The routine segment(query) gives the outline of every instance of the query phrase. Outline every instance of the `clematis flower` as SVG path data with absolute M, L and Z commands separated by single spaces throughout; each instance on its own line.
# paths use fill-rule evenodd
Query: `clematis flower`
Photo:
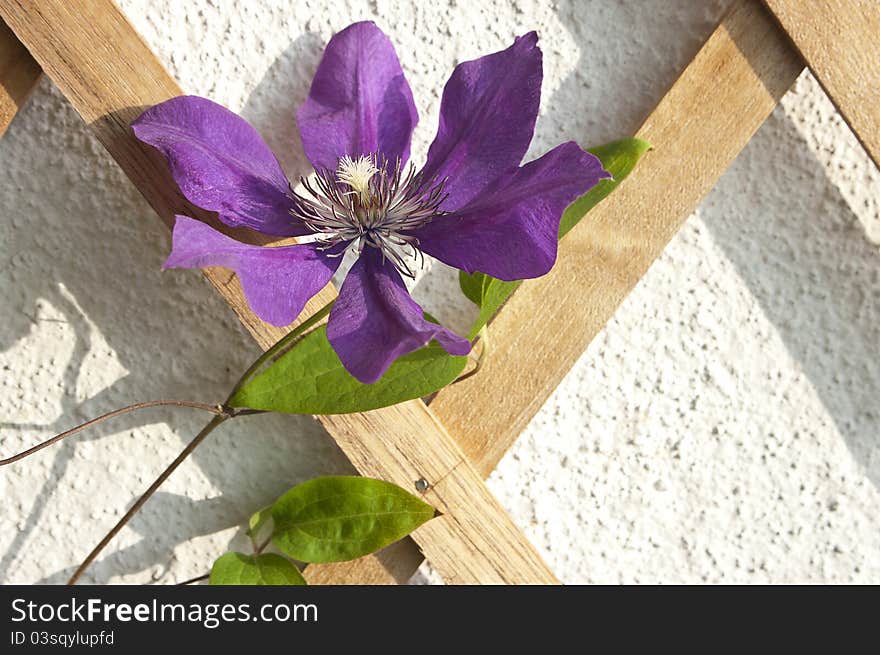
M 373 22 L 359 22 L 336 34 L 328 43 L 305 102 L 297 116 L 305 153 L 315 169 L 314 178 L 302 180 L 304 193 L 295 193 L 274 155 L 253 128 L 240 117 L 209 100 L 191 96 L 176 97 L 146 110 L 133 124 L 135 136 L 163 153 L 183 194 L 198 207 L 215 212 L 224 224 L 282 237 L 304 237 L 295 245 L 261 247 L 238 242 L 191 218 L 176 216 L 172 251 L 164 267 L 224 266 L 237 272 L 250 307 L 261 319 L 278 326 L 292 323 L 310 298 L 329 282 L 346 250 L 359 256 L 344 281 L 328 320 L 327 337 L 346 369 L 362 383 L 376 382 L 395 359 L 435 340 L 453 355 L 468 354 L 470 341 L 424 318 L 423 310 L 410 296 L 401 277 L 413 275 L 411 253 L 425 253 L 465 272 L 479 271 L 506 281 L 545 275 L 555 262 L 559 221 L 566 206 L 607 176 L 598 160 L 570 141 L 520 167 L 531 140 L 539 108 L 543 61 L 534 31 L 516 39 L 508 49 L 457 65 L 443 92 L 438 131 L 420 171 L 408 163 L 411 137 L 418 118 L 411 91 L 390 40 Z

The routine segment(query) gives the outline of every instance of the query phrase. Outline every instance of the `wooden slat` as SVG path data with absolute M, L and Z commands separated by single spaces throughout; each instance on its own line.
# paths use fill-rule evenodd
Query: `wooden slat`
M 782 67 L 770 92 L 774 97 L 795 77 L 791 70 L 798 68 L 795 58 L 781 46 L 779 33 L 768 31 L 763 34 L 764 42 L 759 39 L 740 58 L 732 57 L 727 63 L 737 79 L 746 76 L 741 90 L 744 103 L 755 97 L 762 103 L 760 88 L 767 77 L 765 69 L 776 56 Z M 316 567 L 311 567 L 307 573 L 313 582 L 389 582 L 389 572 L 398 579 L 405 579 L 420 560 L 418 552 L 405 542 L 379 554 L 379 558 L 365 558 L 354 563 Z M 487 474 L 537 408 L 518 411 L 514 402 L 493 408 L 499 415 L 500 430 L 494 435 L 482 429 L 479 422 L 471 423 L 457 434 L 482 471 Z M 464 383 L 441 392 L 432 408 L 446 423 L 450 423 L 472 403 L 483 418 L 489 417 L 485 393 L 472 394 L 466 390 L 470 383 Z M 713 36 L 700 55 L 714 51 L 710 62 L 721 68 L 725 48 L 718 48 L 719 41 L 727 41 L 744 31 L 750 20 L 754 20 L 756 27 L 766 28 L 764 15 L 750 16 L 753 9 L 736 7 Z M 705 95 L 693 79 L 693 72 L 690 67 L 675 86 L 685 96 L 701 97 Z M 493 324 L 494 363 L 508 362 L 511 370 L 520 365 L 515 358 L 500 360 L 498 356 L 501 323 L 500 319 Z M 634 179 L 649 175 L 652 161 L 664 144 L 643 129 L 642 133 L 653 140 L 657 148 L 641 165 Z M 626 205 L 619 196 L 630 194 L 636 182 L 632 181 L 620 188 L 605 205 L 614 201 Z M 720 160 L 733 158 L 741 146 L 726 148 L 722 140 L 718 143 Z M 667 96 L 645 125 L 662 123 L 661 111 L 668 100 Z M 744 141 L 756 127 L 747 122 L 741 124 Z M 522 302 L 522 292 L 537 283 L 533 282 L 524 286 L 509 306 Z M 590 217 L 595 222 L 598 213 L 610 213 L 608 206 L 600 206 Z M 567 368 L 561 372 L 543 368 L 551 378 L 555 374 L 559 380 Z M 560 266 L 566 262 L 566 256 L 564 247 L 560 255 Z M 657 191 L 657 198 L 663 198 L 666 191 L 662 188 Z M 688 121 L 683 121 L 685 132 L 693 125 Z M 749 75 L 748 71 L 753 65 L 758 74 Z M 584 344 L 592 337 L 589 333 L 584 333 Z M 482 393 L 481 385 L 476 383 L 474 390 Z M 472 378 L 475 384 L 483 375 Z M 594 323 L 604 319 L 597 315 Z M 589 305 L 589 295 L 583 300 Z M 787 74 L 790 80 L 783 82 Z
M 432 486 L 424 495 L 444 514 L 420 528 L 413 537 L 446 581 L 464 583 L 555 583 L 554 576 L 483 484 L 481 477 L 423 402 L 413 401 L 363 414 L 318 417 L 361 474 L 382 478 L 412 489 L 414 481 L 424 477 Z M 158 154 L 139 144 L 131 134 L 129 123 L 146 107 L 182 92 L 112 2 L 101 0 L 72 4 L 59 0 L 4 0 L 0 5 L 3 18 L 135 184 L 167 223 L 173 212 L 189 210 L 169 181 Z M 231 276 L 208 270 L 206 274 L 231 305 L 263 349 L 275 342 L 282 331 L 270 328 L 252 316 Z
M 9 28 L 0 20 L 0 138 L 5 133 L 11 122 L 32 91 L 41 76 L 41 71 L 39 66 Z
M 765 0 L 817 78 L 876 164 L 880 167 L 880 1 L 876 0 Z
M 644 123 L 637 135 L 655 145 L 628 179 L 561 242 L 558 262 L 549 276 L 524 283 L 490 325 L 492 351 L 478 375 L 441 391 L 430 406 L 484 476 L 488 475 L 673 236 L 759 128 L 804 67 L 802 62 L 774 21 L 757 1 L 737 1 L 710 38 Z M 316 583 L 378 582 L 382 575 L 374 560 L 362 560 L 312 572 Z M 415 570 L 411 551 L 385 558 L 382 564 L 402 580 Z M 534 315 L 540 314 L 540 329 L 534 329 Z
M 802 70 L 802 63 L 777 25 L 757 2 L 737 1 L 716 30 L 636 134 L 654 144 L 631 177 L 584 219 L 560 244 L 558 263 L 548 276 L 523 284 L 490 326 L 492 353 L 479 374 L 440 393 L 431 407 L 483 472 L 487 474 L 524 428 L 684 222 L 755 133 Z M 540 313 L 540 330 L 533 327 L 535 313 Z

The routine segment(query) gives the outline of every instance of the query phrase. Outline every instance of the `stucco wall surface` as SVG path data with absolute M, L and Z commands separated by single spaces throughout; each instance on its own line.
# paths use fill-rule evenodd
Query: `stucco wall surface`
M 564 582 L 880 582 L 880 214 L 880 176 L 811 76 L 804 75 L 552 396 L 490 479 L 492 489 Z M 158 270 L 169 248 L 168 234 L 52 84 L 44 80 L 0 144 L 0 316 L 0 443 L 7 454 L 112 408 L 152 397 L 218 400 L 258 350 L 197 272 Z M 545 58 L 542 110 L 529 159 L 572 137 L 585 146 L 632 134 L 708 35 L 727 3 L 722 0 L 580 0 L 488 2 L 226 1 L 121 0 L 124 11 L 186 91 L 211 97 L 251 119 L 277 153 L 292 179 L 307 171 L 294 119 L 328 36 L 355 20 L 373 18 L 394 40 L 422 117 L 413 142 L 414 160 L 421 161 L 435 132 L 441 89 L 454 64 L 507 46 L 518 33 L 538 29 Z M 248 515 L 300 480 L 352 469 L 311 417 L 263 416 L 235 421 L 212 436 L 122 533 L 85 577 L 89 581 L 173 583 L 206 572 L 216 555 L 245 543 L 240 527 Z M 200 426 L 204 418 L 186 410 L 154 410 L 123 418 L 0 472 L 0 582 L 60 582 Z M 418 280 L 415 296 L 451 327 L 464 328 L 474 311 L 457 292 L 454 272 L 436 263 Z M 437 581 L 427 565 L 414 580 Z

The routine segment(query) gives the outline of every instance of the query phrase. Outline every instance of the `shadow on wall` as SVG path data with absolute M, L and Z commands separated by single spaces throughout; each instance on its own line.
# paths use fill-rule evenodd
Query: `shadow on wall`
M 5 315 L 0 325 L 0 350 L 8 352 L 46 321 L 46 305 L 59 312 L 75 337 L 72 350 L 61 350 L 66 361 L 55 358 L 56 352 L 36 353 L 28 360 L 37 370 L 4 370 L 4 396 L 11 401 L 17 387 L 37 390 L 62 368 L 60 407 L 20 405 L 19 411 L 59 417 L 47 424 L 2 422 L 3 452 L 30 445 L 77 423 L 131 402 L 162 397 L 211 401 L 220 399 L 259 351 L 225 304 L 193 271 L 160 272 L 170 241 L 163 227 L 111 159 L 86 132 L 77 114 L 45 80 L 35 93 L 26 110 L 0 142 L 0 158 L 10 176 L 1 192 L 10 201 L 0 232 L 0 303 Z M 240 419 L 218 430 L 191 458 L 216 491 L 218 497 L 199 502 L 167 492 L 149 502 L 131 526 L 144 538 L 133 546 L 114 552 L 112 546 L 86 577 L 95 581 L 171 563 L 174 546 L 191 538 L 242 524 L 255 509 L 266 505 L 290 486 L 315 475 L 351 472 L 349 464 L 313 418 L 271 415 Z M 178 410 L 148 410 L 104 424 L 52 449 L 50 463 L 24 523 L 0 559 L 0 578 L 15 578 L 15 565 L 36 554 L 24 548 L 35 535 L 52 496 L 68 487 L 74 471 L 68 471 L 78 444 L 115 434 L 115 442 L 102 442 L 102 459 L 126 456 L 123 439 L 150 439 L 151 431 L 132 431 L 164 419 L 184 444 L 205 424 L 205 416 Z M 267 73 L 243 112 L 267 138 L 291 176 L 305 172 L 292 111 L 304 98 L 322 46 L 314 36 L 297 39 Z M 84 400 L 75 390 L 89 384 L 89 361 L 102 338 L 128 374 Z M 100 520 L 86 531 L 96 536 L 75 541 L 77 549 L 101 536 L 147 483 L 121 484 L 120 496 L 95 503 Z M 66 569 L 47 576 L 41 583 L 61 583 L 72 572 Z M 140 471 L 142 481 L 151 479 L 162 469 Z M 168 462 L 179 446 L 167 451 Z
M 537 158 L 564 141 L 574 140 L 585 147 L 599 145 L 634 133 L 712 31 L 730 0 L 705 0 L 696 4 L 690 0 L 560 0 L 555 5 L 555 14 L 565 33 L 541 32 L 539 44 L 546 61 L 562 62 L 572 71 L 555 88 L 551 88 L 546 71 L 542 94 L 542 115 L 538 117 L 534 137 L 526 160 Z M 420 279 L 412 294 L 422 305 L 430 300 L 430 311 L 452 329 L 465 332 L 474 318 L 473 306 L 463 300 L 458 284 L 458 272 L 438 262 L 432 262 L 430 274 Z M 422 116 L 417 130 L 433 137 L 437 123 Z M 433 84 L 439 94 L 452 67 L 440 73 Z M 570 43 L 580 52 L 576 62 L 571 62 Z M 523 19 L 521 33 L 529 30 L 528 19 Z M 622 30 L 639 38 L 621 38 Z M 400 53 L 406 68 L 406 53 Z
M 880 411 L 876 402 L 880 391 L 880 267 L 880 252 L 868 239 L 858 219 L 788 117 L 778 108 L 701 207 L 701 215 L 713 238 L 736 267 L 768 319 L 772 322 L 794 360 L 798 361 L 859 466 L 876 487 L 880 488 L 880 459 L 876 456 L 880 434 Z
M 731 0 L 705 0 L 695 4 L 692 0 L 632 0 L 611 3 L 601 0 L 558 0 L 556 14 L 580 52 L 578 60 L 567 77 L 543 104 L 545 112 L 562 114 L 564 120 L 553 121 L 559 132 L 549 133 L 551 122 L 539 119 L 535 139 L 541 153 L 562 141 L 574 139 L 587 148 L 633 134 L 709 36 Z M 552 34 L 543 34 L 540 44 L 546 57 L 565 58 Z
M 0 145 L 0 158 L 9 174 L 0 184 L 4 197 L 12 200 L 0 228 L 0 305 L 7 311 L 0 328 L 0 351 L 10 351 L 47 320 L 45 304 L 62 313 L 76 340 L 64 363 L 53 358 L 56 353 L 35 353 L 29 361 L 48 374 L 27 370 L 4 371 L 5 393 L 30 398 L 62 367 L 60 406 L 17 407 L 24 414 L 59 416 L 49 423 L 0 423 L 4 435 L 15 434 L 15 444 L 27 445 L 78 422 L 134 401 L 165 397 L 210 400 L 219 398 L 258 351 L 223 302 L 193 272 L 159 272 L 170 241 L 148 208 L 59 93 L 44 81 Z M 617 3 L 563 1 L 557 13 L 582 51 L 577 66 L 543 106 L 558 121 L 539 120 L 534 147 L 539 153 L 571 137 L 594 145 L 633 131 L 707 35 L 725 0 L 710 1 L 695 9 L 690 0 L 662 4 L 662 11 L 644 11 L 644 2 Z M 313 475 L 350 471 L 348 464 L 320 427 L 309 417 L 263 416 L 240 420 L 219 430 L 192 458 L 218 496 L 204 501 L 163 491 L 146 506 L 131 526 L 142 538 L 132 546 L 107 551 L 86 577 L 97 581 L 170 563 L 177 543 L 242 523 L 253 509 L 265 505 L 290 486 Z M 324 41 L 309 33 L 295 40 L 266 72 L 242 112 L 266 138 L 292 180 L 308 172 L 293 113 L 304 100 Z M 15 577 L 15 566 L 35 554 L 25 548 L 40 532 L 51 498 L 68 488 L 75 472 L 70 469 L 78 443 L 100 442 L 102 461 L 126 456 L 125 439 L 150 437 L 134 430 L 164 418 L 183 444 L 202 426 L 204 417 L 180 411 L 155 410 L 120 419 L 54 448 L 25 521 L 0 560 L 0 577 Z M 94 372 L 88 361 L 103 340 L 128 374 L 87 398 L 76 392 Z M 143 485 L 120 484 L 120 497 L 95 501 L 96 513 L 117 516 Z M 73 543 L 77 549 L 101 536 L 113 521 L 107 516 Z M 607 29 L 622 16 L 628 30 L 643 35 L 638 41 L 621 39 Z M 71 571 L 67 568 L 45 576 L 43 583 L 63 582 Z M 545 52 L 556 47 L 551 34 L 542 35 Z M 423 121 L 419 129 L 433 131 L 437 126 Z M 159 471 L 142 471 L 145 480 Z
M 159 273 L 170 242 L 150 211 L 59 94 L 44 81 L 26 111 L 0 143 L 0 160 L 9 162 L 10 179 L 0 182 L 5 197 L 25 199 L 8 210 L 7 220 L 0 225 L 0 304 L 10 316 L 0 326 L 0 349 L 9 351 L 46 319 L 43 302 L 61 312 L 75 335 L 75 344 L 65 363 L 34 356 L 34 365 L 54 371 L 63 366 L 61 407 L 44 412 L 60 417 L 49 425 L 1 425 L 4 433 L 25 431 L 24 445 L 90 417 L 136 400 L 164 397 L 210 400 L 220 397 L 258 351 L 223 302 L 192 272 Z M 578 64 L 542 105 L 549 120 L 539 120 L 533 150 L 535 156 L 572 136 L 585 145 L 598 144 L 634 131 L 709 33 L 726 0 L 695 4 L 690 0 L 657 3 L 657 11 L 646 11 L 644 2 L 613 3 L 560 0 L 556 14 L 580 48 Z M 91 571 L 93 581 L 170 564 L 176 544 L 242 523 L 253 509 L 265 505 L 285 489 L 308 476 L 351 470 L 340 453 L 312 418 L 265 416 L 242 419 L 223 428 L 195 453 L 193 461 L 217 492 L 217 497 L 200 501 L 163 491 L 148 504 L 131 526 L 142 539 L 116 551 L 111 547 Z M 323 47 L 323 39 L 309 33 L 295 40 L 266 72 L 241 112 L 265 137 L 292 180 L 308 172 L 294 116 L 306 93 Z M 53 495 L 69 486 L 75 442 L 54 448 L 51 465 L 22 528 L 0 560 L 0 576 L 14 575 L 14 566 L 34 553 L 26 551 Z M 131 431 L 164 417 L 182 444 L 203 425 L 203 416 L 160 410 L 124 418 L 75 439 L 92 441 L 125 457 L 124 435 L 150 436 Z M 867 384 L 853 407 L 827 376 L 842 359 L 817 348 L 813 339 L 792 329 L 793 352 L 820 360 L 811 375 L 825 382 L 830 410 L 841 423 L 852 422 L 875 384 Z M 754 215 L 757 244 L 745 245 L 741 231 L 717 219 L 708 221 L 732 259 L 747 271 L 767 262 L 752 262 L 753 250 L 772 248 L 776 232 L 794 229 L 782 219 L 763 223 Z M 90 370 L 88 361 L 103 339 L 129 374 L 84 400 L 76 394 Z M 834 324 L 856 331 L 846 348 L 846 359 L 864 356 L 872 335 L 864 320 L 844 314 Z M 115 498 L 95 503 L 117 516 L 143 485 L 134 484 Z M 843 431 L 851 443 L 865 443 L 867 421 L 861 419 Z M 764 301 L 772 318 L 788 317 L 772 288 Z M 841 274 L 830 269 L 820 274 L 815 288 L 833 289 Z M 564 57 L 551 33 L 541 35 L 545 56 Z M 87 529 L 98 539 L 113 521 L 107 517 Z M 640 39 L 621 39 L 610 27 L 622 23 Z M 71 572 L 67 569 L 49 574 L 42 582 L 62 582 Z M 807 206 L 773 210 L 788 218 L 794 210 L 810 216 Z M 34 371 L 4 371 L 4 377 L 29 378 Z M 436 122 L 423 120 L 418 129 L 434 133 Z M 740 198 L 727 198 L 723 210 L 739 207 Z M 451 69 L 435 81 L 438 93 Z M 832 297 L 829 301 L 836 311 L 842 300 Z M 797 285 L 782 297 L 797 296 Z M 811 259 L 797 261 L 804 271 Z M 114 433 L 114 442 L 102 438 Z
M 739 157 L 725 177 L 701 206 L 700 214 L 718 245 L 733 263 L 815 389 L 858 464 L 876 487 L 880 488 L 880 459 L 876 455 L 880 433 L 880 411 L 877 407 L 880 384 L 880 254 L 845 201 L 790 120 L 778 109 Z M 579 62 L 546 107 L 578 107 L 564 122 L 568 135 L 596 144 L 634 132 L 659 98 L 656 88 L 667 89 L 700 46 L 702 37 L 679 41 L 678 48 L 693 49 L 681 60 L 662 46 L 675 31 L 676 19 L 690 11 L 689 26 L 699 34 L 707 35 L 729 1 L 707 2 L 695 10 L 691 2 L 666 3 L 663 12 L 644 11 L 644 3 L 623 3 L 613 9 L 626 17 L 627 30 L 642 37 L 605 43 L 602 32 L 610 22 L 602 17 L 611 10 L 606 3 L 560 2 L 558 16 L 576 42 L 582 44 Z M 540 119 L 536 137 L 544 148 L 567 135 L 543 133 Z M 594 71 L 615 68 L 615 86 L 595 88 L 607 82 L 604 76 L 594 80 Z M 793 161 L 781 161 L 780 153 L 799 153 Z
M 311 82 L 324 49 L 324 40 L 316 34 L 306 33 L 293 41 L 268 69 L 249 97 L 240 114 L 256 127 L 266 142 L 278 158 L 289 180 L 294 181 L 311 173 L 312 168 L 304 153 L 296 120 L 296 111 L 305 102 Z
M 87 577 L 102 585 L 113 577 L 154 568 L 152 580 L 161 584 L 183 581 L 183 577 L 177 580 L 164 580 L 167 564 L 174 560 L 174 549 L 178 544 L 231 527 L 230 519 L 240 508 L 240 502 L 231 501 L 225 494 L 203 500 L 193 500 L 184 495 L 165 492 L 160 490 L 150 500 L 143 510 L 133 517 L 127 527 L 138 534 L 138 540 L 127 546 L 109 546 L 89 569 Z M 52 573 L 34 584 L 64 584 L 77 568 L 78 563 Z M 239 528 L 232 542 L 236 549 L 248 552 L 250 547 L 243 525 L 246 519 L 231 523 Z M 203 570 L 193 570 L 190 578 L 209 572 L 213 560 L 204 561 Z M 275 498 L 266 498 L 263 506 Z M 84 558 L 87 552 L 83 551 L 79 558 Z M 218 450 L 225 444 L 215 446 Z M 157 521 L 161 531 L 157 532 Z M 240 489 L 236 494 L 241 495 Z

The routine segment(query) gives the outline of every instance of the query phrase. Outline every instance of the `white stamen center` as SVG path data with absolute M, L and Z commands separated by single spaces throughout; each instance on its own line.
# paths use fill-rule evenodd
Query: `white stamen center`
M 379 171 L 374 162 L 372 156 L 361 156 L 353 160 L 350 156 L 344 156 L 339 161 L 336 176 L 339 181 L 346 184 L 354 191 L 360 194 L 363 200 L 368 199 L 370 188 L 370 181 Z
M 293 204 L 290 212 L 315 235 L 315 240 L 324 249 L 335 249 L 329 256 L 340 256 L 350 248 L 360 253 L 366 246 L 380 250 L 384 259 L 391 261 L 401 274 L 415 277 L 404 256 L 409 249 L 420 255 L 418 248 L 419 240 L 413 232 L 444 212 L 439 208 L 447 196 L 443 191 L 446 180 L 426 179 L 411 166 L 403 171 L 399 158 L 391 164 L 385 159 L 374 154 L 355 158 L 346 156 L 339 159 L 336 171 L 326 170 L 317 171 L 313 180 L 300 178 L 309 196 L 301 196 L 291 189 Z

